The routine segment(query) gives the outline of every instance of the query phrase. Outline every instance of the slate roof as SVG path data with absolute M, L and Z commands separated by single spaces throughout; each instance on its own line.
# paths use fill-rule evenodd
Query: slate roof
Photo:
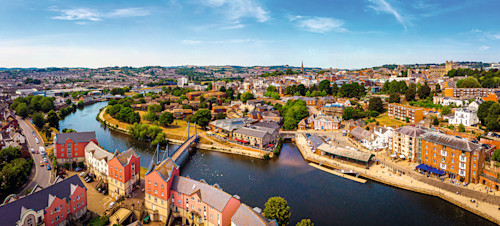
M 92 152 L 94 157 L 95 158 L 100 160 L 102 159 L 106 159 L 106 161 L 108 161 L 112 159 L 114 155 L 114 154 L 109 152 L 105 150 L 101 147 L 96 144 L 92 141 L 86 145 L 85 150 L 87 152 Z
M 236 133 L 245 135 L 254 137 L 263 138 L 269 133 L 267 131 L 253 128 L 246 127 L 242 127 L 234 131 L 233 134 L 237 134 Z M 269 129 L 271 128 L 267 128 L 265 129 Z M 265 128 L 264 126 L 263 128 Z
M 373 133 L 361 127 L 357 127 L 350 131 L 350 133 L 351 135 L 360 140 L 369 140 L 372 134 Z
M 139 158 L 139 156 L 132 147 L 126 151 L 117 155 L 116 156 L 118 160 L 122 166 L 126 166 L 128 163 L 131 157 L 133 156 L 137 158 Z
M 173 168 L 179 168 L 179 166 L 169 157 L 157 165 L 154 165 L 150 168 L 154 170 L 150 170 L 145 174 L 147 175 L 151 172 L 155 170 L 158 172 L 164 181 L 167 181 L 171 176 Z
M 56 134 L 56 144 L 64 144 L 67 139 L 71 139 L 74 143 L 81 143 L 88 142 L 93 139 L 96 139 L 95 131 L 90 131 L 92 132 L 80 132 L 64 133 L 60 133 Z
M 419 128 L 411 126 L 404 126 L 395 130 L 395 131 L 405 135 L 410 136 L 415 138 L 418 137 L 423 134 L 427 132 Z
M 174 176 L 171 188 L 173 191 L 180 192 L 186 195 L 191 195 L 196 192 L 200 191 L 201 200 L 221 212 L 222 212 L 232 196 L 225 192 L 212 186 L 199 181 L 194 180 L 184 177 L 178 176 Z
M 316 135 L 312 135 L 309 137 L 309 141 L 314 145 L 312 146 L 317 147 L 324 143 L 325 142 Z
M 254 211 L 249 207 L 246 205 L 242 203 L 231 218 L 231 222 L 238 226 L 264 226 L 269 225 L 268 221 L 262 216 Z
M 232 131 L 236 129 L 238 129 L 247 125 L 251 123 L 256 121 L 256 120 L 249 118 L 234 118 L 232 119 L 223 119 L 217 120 L 210 122 L 210 125 L 223 129 L 227 131 Z
M 44 209 L 48 206 L 49 202 L 55 198 L 49 196 L 54 196 L 63 199 L 69 200 L 71 195 L 75 188 L 75 187 L 70 185 L 76 185 L 80 187 L 86 188 L 85 186 L 78 176 L 79 175 L 74 175 L 70 177 L 37 192 L 22 198 L 6 205 L 0 206 L 0 221 L 2 225 L 16 225 L 16 223 L 20 218 L 23 209 L 32 209 L 38 211 Z
M 423 134 L 422 139 L 436 143 L 449 147 L 464 151 L 471 152 L 477 149 L 482 146 L 480 144 L 476 144 L 460 138 L 454 137 L 456 136 L 447 135 L 439 133 L 428 133 L 424 135 Z
M 271 121 L 266 122 L 263 121 L 253 124 L 255 126 L 271 128 L 277 130 L 279 130 L 281 127 L 278 123 Z

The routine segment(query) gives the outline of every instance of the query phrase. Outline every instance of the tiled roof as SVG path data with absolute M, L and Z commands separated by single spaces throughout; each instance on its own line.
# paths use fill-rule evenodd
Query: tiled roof
M 191 195 L 199 190 L 201 200 L 221 212 L 222 212 L 232 196 L 225 192 L 212 186 L 199 181 L 193 180 L 185 177 L 175 176 L 171 188 L 173 191 L 180 192 L 186 195 Z
M 360 161 L 367 162 L 372 158 L 373 154 L 344 148 L 330 145 L 328 144 L 324 143 L 317 148 L 317 149 L 328 153 L 343 157 Z
M 81 143 L 88 142 L 93 139 L 96 139 L 95 131 L 91 131 L 93 132 L 82 132 L 64 133 L 60 133 L 56 134 L 56 144 L 64 144 L 67 139 L 71 139 L 73 142 L 77 143 Z
M 456 136 L 447 135 L 439 133 L 428 133 L 424 135 L 423 135 L 422 139 L 449 147 L 464 151 L 471 152 L 481 147 L 481 145 L 473 143 L 463 139 L 455 137 Z
M 262 216 L 254 211 L 249 207 L 246 205 L 242 203 L 231 218 L 231 222 L 238 226 L 264 226 L 269 225 L 268 221 Z
M 50 196 L 59 198 L 69 200 L 71 195 L 75 188 L 75 187 L 70 185 L 76 185 L 80 187 L 85 188 L 85 186 L 77 175 L 74 175 L 70 177 L 39 191 L 8 204 L 0 206 L 0 221 L 2 225 L 16 225 L 16 223 L 20 218 L 23 209 L 33 209 L 34 211 L 38 211 L 46 208 L 49 203 Z
M 133 156 L 137 158 L 139 158 L 139 155 L 135 152 L 133 148 L 131 148 L 126 151 L 117 155 L 116 157 L 122 166 L 126 166 L 128 163 L 131 157 Z
M 239 128 L 243 127 L 251 123 L 256 121 L 256 120 L 248 118 L 235 118 L 231 119 L 225 119 L 217 120 L 210 122 L 210 125 L 223 129 L 227 131 L 232 131 Z
M 263 138 L 269 133 L 266 131 L 253 128 L 246 127 L 242 127 L 234 131 L 233 134 L 241 134 L 254 137 Z M 267 128 L 265 129 L 269 129 L 271 128 Z M 263 128 L 265 128 L 264 126 Z
M 369 140 L 372 134 L 373 133 L 361 127 L 357 127 L 350 131 L 350 133 L 351 135 L 360 140 Z
M 111 153 L 105 150 L 101 147 L 96 144 L 92 141 L 86 145 L 85 150 L 87 152 L 92 152 L 95 159 L 100 159 L 98 160 L 105 159 L 107 161 L 112 159 L 114 155 Z
M 419 128 L 411 126 L 404 126 L 395 130 L 395 131 L 405 135 L 410 136 L 415 138 L 418 137 L 423 134 L 427 132 Z
M 166 159 L 156 166 L 154 168 L 161 176 L 164 181 L 168 180 L 171 176 L 173 168 L 179 168 L 179 166 L 170 158 L 168 158 Z M 148 173 L 146 175 L 150 173 L 148 171 Z

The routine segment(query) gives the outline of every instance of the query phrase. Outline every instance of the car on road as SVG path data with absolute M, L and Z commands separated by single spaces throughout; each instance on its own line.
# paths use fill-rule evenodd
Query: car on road
M 44 161 L 40 161 L 40 165 L 42 168 L 45 164 L 44 163 Z
M 51 170 L 51 168 L 49 164 L 47 164 L 47 170 Z
M 47 163 L 48 163 L 48 159 L 44 157 L 44 162 Z
M 39 143 L 39 142 L 38 138 L 35 138 L 35 141 L 38 145 Z
M 31 153 L 35 153 L 35 149 L 31 148 L 30 152 L 31 150 Z
M 77 167 L 75 168 L 75 172 L 79 172 L 83 170 L 81 169 L 83 168 Z

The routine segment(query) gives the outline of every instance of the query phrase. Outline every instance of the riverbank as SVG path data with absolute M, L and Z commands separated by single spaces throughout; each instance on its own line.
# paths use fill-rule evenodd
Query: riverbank
M 453 204 L 478 215 L 495 223 L 500 225 L 500 214 L 499 205 L 481 201 L 471 202 L 471 197 L 462 196 L 457 187 L 457 192 L 453 192 L 436 187 L 423 182 L 411 177 L 409 173 L 403 174 L 395 173 L 394 170 L 381 164 L 369 166 L 369 169 L 351 164 L 344 161 L 338 161 L 327 157 L 314 154 L 307 145 L 306 139 L 302 134 L 298 134 L 296 140 L 296 144 L 300 152 L 305 160 L 322 164 L 335 169 L 352 170 L 360 173 L 361 176 L 371 180 L 395 187 L 424 194 L 438 197 Z
M 214 141 L 209 138 L 205 135 L 205 132 L 200 132 L 200 142 L 196 144 L 196 148 L 206 150 L 239 155 L 260 159 L 264 159 L 265 152 L 260 152 L 238 148 L 224 146 L 224 145 Z M 130 124 L 118 121 L 105 113 L 106 106 L 105 108 L 101 109 L 96 119 L 98 121 L 102 124 L 115 131 L 123 133 L 129 135 L 129 132 L 127 128 Z M 175 144 L 181 144 L 184 142 L 183 140 L 171 138 L 172 134 L 168 133 L 168 129 L 162 128 L 164 132 L 166 132 L 168 142 Z

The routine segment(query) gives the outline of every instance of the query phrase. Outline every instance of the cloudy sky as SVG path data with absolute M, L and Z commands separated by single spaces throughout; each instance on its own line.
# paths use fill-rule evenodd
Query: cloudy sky
M 342 68 L 359 68 L 394 63 L 402 64 L 442 62 L 446 60 L 496 62 L 500 61 L 500 0 L 438 0 L 416 0 L 412 1 L 394 0 L 170 0 L 0 0 L 0 67 L 44 67 L 55 66 L 78 67 L 129 66 L 159 65 L 163 66 L 186 65 L 300 65 L 301 61 L 307 66 Z

